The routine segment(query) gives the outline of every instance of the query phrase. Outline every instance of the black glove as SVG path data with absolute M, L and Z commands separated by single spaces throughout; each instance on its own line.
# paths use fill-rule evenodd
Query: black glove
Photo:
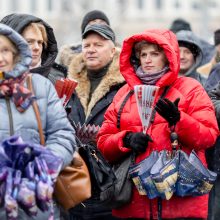
M 148 141 L 153 142 L 153 141 L 149 135 L 147 134 L 143 134 L 142 132 L 138 132 L 132 133 L 134 132 L 130 132 L 126 134 L 123 140 L 124 144 L 125 147 L 131 149 L 135 152 L 137 153 L 141 153 L 145 152 L 146 149 L 148 145 Z
M 176 124 L 180 119 L 180 111 L 178 109 L 178 104 L 180 100 L 180 98 L 178 98 L 173 102 L 165 98 L 163 99 L 159 99 L 155 107 L 155 109 L 169 124 L 169 126 L 177 125 Z

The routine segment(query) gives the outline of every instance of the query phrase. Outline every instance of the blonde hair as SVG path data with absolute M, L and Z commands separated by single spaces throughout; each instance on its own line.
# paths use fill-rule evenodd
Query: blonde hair
M 20 56 L 19 51 L 16 45 L 11 39 L 4 35 L 0 35 L 0 38 L 4 39 L 9 43 L 10 47 L 9 50 L 10 48 L 13 54 L 14 60 L 14 64 L 18 62 L 20 60 Z
M 44 47 L 47 48 L 48 38 L 45 26 L 40 22 L 34 22 L 32 23 L 31 23 L 27 26 L 25 28 L 23 31 L 23 32 L 29 29 L 34 29 L 36 31 L 40 31 L 41 35 L 42 35 Z

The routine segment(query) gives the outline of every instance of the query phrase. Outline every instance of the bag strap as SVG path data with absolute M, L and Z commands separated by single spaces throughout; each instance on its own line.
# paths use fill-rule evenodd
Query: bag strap
M 120 129 L 120 124 L 121 114 L 124 107 L 130 96 L 134 94 L 134 90 L 130 90 L 129 92 L 124 99 L 121 105 L 117 115 L 117 128 Z M 166 86 L 160 98 L 164 98 L 168 91 L 170 87 L 171 86 Z M 152 114 L 152 116 L 150 122 L 153 123 L 155 117 L 156 111 L 154 107 Z
M 120 129 L 120 125 L 121 115 L 123 109 L 126 103 L 131 95 L 134 94 L 134 90 L 130 90 L 128 94 L 126 96 L 121 105 L 117 115 L 117 128 Z
M 45 146 L 45 140 L 43 132 L 42 122 L 40 116 L 39 108 L 37 103 L 34 99 L 32 103 L 32 104 L 35 114 L 37 120 L 38 128 L 40 139 L 40 144 L 44 146 Z M 32 82 L 32 74 L 28 74 L 27 79 L 27 86 L 28 88 L 33 94 L 34 95 L 33 87 Z

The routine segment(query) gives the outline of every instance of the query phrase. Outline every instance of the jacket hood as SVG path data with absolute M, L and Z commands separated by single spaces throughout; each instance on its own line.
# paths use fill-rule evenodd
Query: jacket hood
M 66 45 L 64 45 L 60 47 L 57 59 L 57 62 L 64 66 L 68 67 L 73 59 L 80 53 L 82 52 L 82 47 L 80 43 L 76 44 Z
M 26 14 L 18 14 L 14 13 L 9 15 L 8 15 L 1 20 L 0 22 L 9 26 L 16 31 L 21 34 L 22 34 L 23 31 L 30 23 L 35 22 L 40 22 L 45 26 L 47 34 L 48 39 L 48 43 L 47 48 L 44 48 L 42 54 L 41 58 L 42 60 L 42 65 L 39 67 L 30 70 L 33 72 L 38 73 L 47 77 L 49 73 L 50 69 L 56 58 L 58 51 L 57 44 L 53 30 L 51 26 L 41 19 L 32 15 Z
M 180 31 L 176 34 L 178 42 L 188 43 L 194 45 L 197 49 L 198 50 L 197 53 L 198 54 L 195 58 L 195 62 L 193 66 L 183 75 L 188 76 L 195 78 L 195 77 L 192 76 L 199 73 L 196 73 L 196 69 L 202 64 L 203 55 L 202 48 L 200 43 L 200 39 L 191 31 L 184 30 Z
M 15 66 L 12 71 L 6 72 L 4 74 L 5 79 L 14 78 L 21 76 L 24 72 L 28 71 L 30 65 L 32 60 L 31 53 L 31 52 L 27 43 L 23 37 L 11 28 L 9 26 L 2 24 L 0 24 L 0 35 L 3 35 L 10 39 L 16 46 L 17 47 L 19 52 L 20 60 Z
M 134 35 L 126 39 L 123 43 L 122 50 L 120 56 L 120 70 L 128 84 L 132 89 L 136 85 L 142 84 L 141 80 L 136 76 L 135 69 L 133 65 L 130 60 L 133 53 L 133 48 L 135 43 L 139 42 L 144 40 L 145 41 L 157 44 L 163 49 L 167 58 L 169 62 L 169 71 L 163 76 L 159 79 L 156 85 L 160 87 L 169 86 L 177 79 L 179 70 L 179 50 L 178 43 L 176 37 L 174 33 L 168 30 L 161 30 L 153 29 L 151 30 L 147 30 L 139 34 Z
M 117 49 L 113 59 L 109 67 L 107 72 L 92 95 L 90 102 L 89 103 L 90 86 L 90 82 L 87 76 L 87 73 L 85 63 L 84 64 L 82 53 L 78 54 L 72 61 L 69 66 L 68 77 L 74 79 L 78 82 L 79 86 L 76 87 L 76 92 L 84 109 L 84 110 L 87 117 L 90 113 L 92 109 L 98 101 L 102 98 L 110 91 L 111 87 L 119 85 L 124 83 L 125 81 L 119 70 L 119 55 L 120 51 L 118 47 Z

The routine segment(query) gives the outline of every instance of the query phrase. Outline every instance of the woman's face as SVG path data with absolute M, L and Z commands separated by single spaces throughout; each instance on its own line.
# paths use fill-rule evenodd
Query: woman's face
M 167 59 L 162 49 L 160 52 L 155 45 L 151 44 L 148 45 L 143 45 L 143 46 L 140 51 L 140 63 L 143 71 L 146 73 L 152 74 L 162 70 L 165 66 L 167 62 Z
M 13 50 L 13 45 L 9 39 L 7 37 L 0 35 L 0 71 L 3 72 L 7 72 L 12 70 L 14 66 L 14 52 L 13 54 L 14 48 Z
M 31 67 L 34 67 L 40 63 L 41 57 L 43 50 L 43 38 L 42 34 L 40 30 L 32 27 L 29 27 L 23 31 L 22 35 L 28 43 L 30 48 L 32 52 L 32 62 Z

